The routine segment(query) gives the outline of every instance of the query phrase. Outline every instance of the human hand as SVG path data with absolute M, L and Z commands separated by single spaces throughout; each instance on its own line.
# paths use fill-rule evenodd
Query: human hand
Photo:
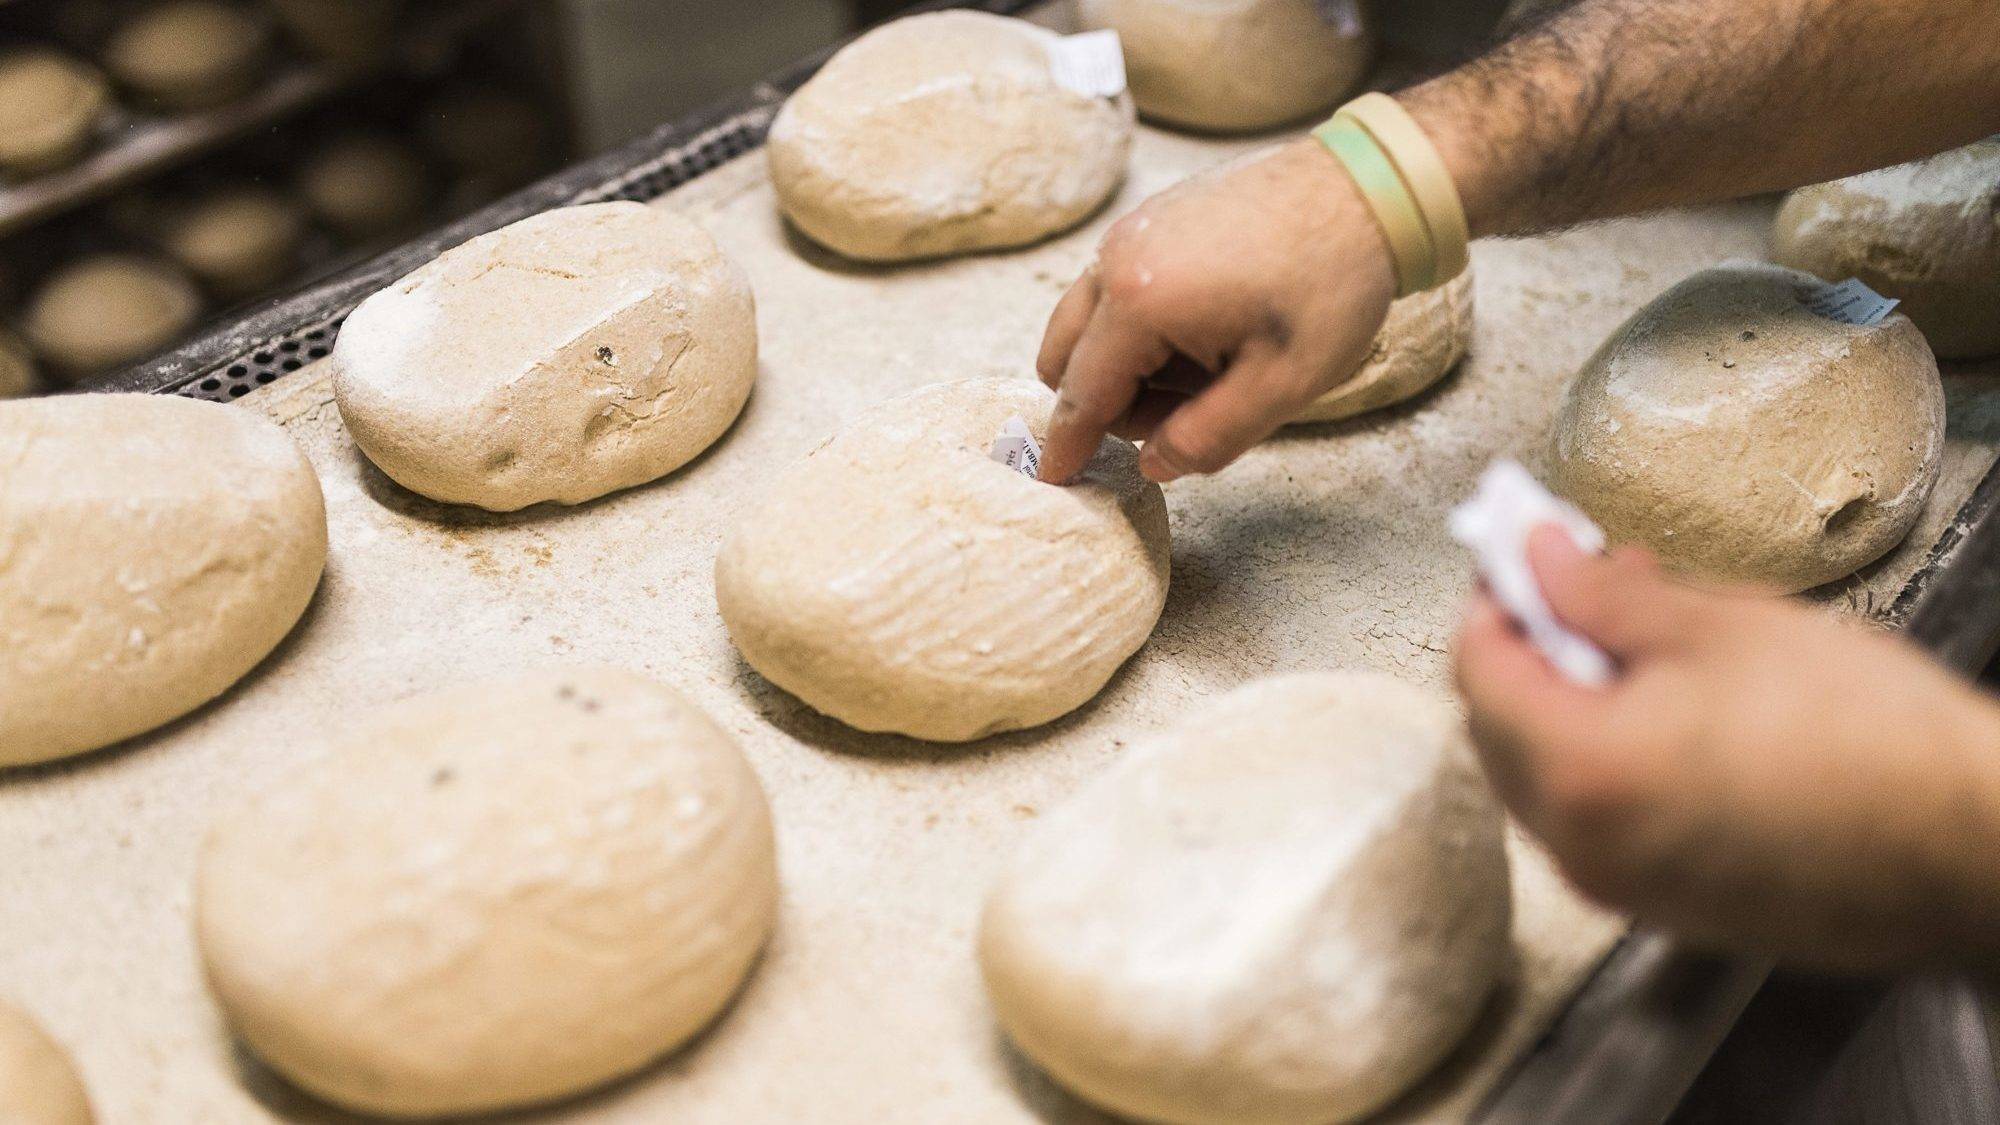
M 1531 560 L 1557 615 L 1607 649 L 1623 665 L 1620 677 L 1605 690 L 1580 687 L 1560 678 L 1483 593 L 1474 599 L 1456 646 L 1457 677 L 1489 776 L 1516 817 L 1545 844 L 1584 893 L 1701 944 L 1752 950 L 1822 967 L 1862 969 L 1990 958 L 2000 946 L 2000 880 L 1991 857 L 2000 838 L 2000 719 L 1990 701 L 1895 638 L 1789 601 L 1740 593 L 1704 593 L 1666 579 L 1643 551 L 1585 556 L 1560 532 L 1545 526 L 1530 539 Z
M 1096 260 L 1057 305 L 1045 334 L 1037 370 L 1059 394 L 1041 460 L 1042 480 L 1062 482 L 1081 471 L 1107 431 L 1145 442 L 1140 469 L 1156 482 L 1220 469 L 1359 368 L 1395 294 L 1395 276 L 1387 244 L 1358 190 L 1335 159 L 1317 142 L 1306 138 L 1197 177 L 1153 197 L 1109 229 Z

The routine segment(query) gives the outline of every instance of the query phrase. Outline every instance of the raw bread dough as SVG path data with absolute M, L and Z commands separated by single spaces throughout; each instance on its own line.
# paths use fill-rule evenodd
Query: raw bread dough
M 376 465 L 402 485 L 434 499 L 509 512 L 544 500 L 575 504 L 658 478 L 691 460 L 728 429 L 749 396 L 757 361 L 754 301 L 746 277 L 697 224 L 666 209 L 619 201 L 549 211 L 469 241 L 365 301 L 348 319 L 335 346 L 335 399 L 357 443 Z
M 971 11 L 950 11 L 903 18 L 868 33 L 837 54 L 786 103 L 771 127 L 768 144 L 771 179 L 785 213 L 805 234 L 841 254 L 861 260 L 893 261 L 1028 244 L 1075 225 L 1104 204 L 1123 179 L 1134 133 L 1130 100 L 1087 97 L 1056 84 L 1047 55 L 1054 33 L 1019 20 Z
M 1294 422 L 1328 422 L 1403 402 L 1435 384 L 1463 357 L 1471 341 L 1473 321 L 1473 282 L 1470 268 L 1447 285 L 1394 301 L 1362 367 L 1352 378 L 1325 394 L 1301 412 Z
M 1856 276 L 1876 290 L 1901 301 L 1900 311 L 1912 319 L 1940 358 L 1971 357 L 2000 353 L 2000 136 L 1924 160 L 1793 191 L 1781 206 L 1774 229 L 1774 259 L 1835 282 Z
M 759 782 L 727 733 L 674 691 L 620 670 L 586 668 L 543 671 L 400 703 L 364 720 L 327 755 L 223 814 L 201 852 L 195 899 L 196 937 L 211 985 L 234 1028 L 261 1057 L 308 1091 L 354 1110 L 397 1117 L 473 1114 L 551 1101 L 632 1073 L 685 1042 L 717 1015 L 743 983 L 774 925 L 777 885 L 772 820 Z
M 1511 899 L 1502 821 L 1451 703 L 1401 681 L 1373 673 L 1320 673 L 1263 679 L 1227 694 L 1140 745 L 1038 825 L 989 896 L 979 933 L 979 959 L 997 1017 L 1020 1050 L 1071 1090 L 1118 1115 L 1178 1125 L 1319 1125 L 1370 1114 L 1431 1070 L 1465 1034 L 1509 963 Z
M 1552 439 L 1550 485 L 1600 523 L 1612 541 L 1644 543 L 1675 569 L 1713 580 L 1764 584 L 1791 593 L 1840 578 L 1883 554 L 1907 534 L 1937 478 L 1944 431 L 1944 398 L 1936 364 L 1916 326 L 1898 313 L 1869 328 L 1817 316 L 1803 303 L 1824 286 L 1809 275 L 1766 264 L 1740 263 L 1698 272 L 1632 315 L 1600 348 L 1565 390 Z
M 347 61 L 365 61 L 387 49 L 393 41 L 398 22 L 405 9 L 404 0 L 268 0 L 290 39 L 309 54 Z
M 982 379 L 929 386 L 876 406 L 821 445 L 743 511 L 717 560 L 717 602 L 732 639 L 752 668 L 808 705 L 856 728 L 954 742 L 1049 722 L 1090 700 L 1149 636 L 1164 604 L 1169 578 L 1169 533 L 1163 493 L 1139 474 L 1134 446 L 1108 437 L 1084 473 L 1070 486 L 1043 484 L 989 458 L 991 443 L 1010 417 L 1023 417 L 1039 439 L 1045 432 L 1053 396 L 1028 380 Z
M 1131 92 L 1141 114 L 1166 123 L 1203 130 L 1236 132 L 1267 129 L 1327 111 L 1362 83 L 1376 46 L 1371 20 L 1357 0 L 1345 20 L 1320 15 L 1321 0 L 1076 0 L 1081 27 L 1116 29 L 1123 41 Z
M 166 0 L 143 11 L 116 29 L 107 44 L 103 61 L 118 80 L 146 98 L 172 109 L 198 109 L 223 104 L 248 93 L 261 79 L 269 53 L 268 27 L 257 14 L 236 4 L 214 0 Z
M 0 329 L 0 399 L 23 397 L 33 394 L 39 389 L 39 378 L 33 357 L 24 343 L 5 329 Z
M 166 347 L 192 326 L 201 312 L 201 295 L 192 282 L 170 265 L 147 258 L 122 254 L 103 254 L 72 264 L 43 283 L 31 300 L 25 319 L 26 333 L 43 358 L 73 377 L 94 374 L 144 358 Z
M 56 51 L 33 49 L 17 51 L 0 58 L 0 176 L 25 177 L 73 164 L 88 148 L 109 104 L 108 83 L 95 69 Z
M 0 1123 L 7 1125 L 90 1125 L 95 1120 L 84 1088 L 66 1053 L 30 1017 L 5 1002 L 0 1002 Z
M 0 403 L 0 466 L 7 466 L 0 494 L 0 552 L 9 580 L 0 584 L 0 766 L 42 761 L 93 750 L 155 728 L 210 701 L 245 675 L 276 646 L 303 613 L 317 584 L 327 553 L 326 520 L 317 476 L 285 432 L 260 414 L 175 396 L 71 395 Z
M 161 239 L 165 250 L 214 292 L 228 299 L 242 298 L 268 288 L 292 273 L 305 232 L 305 217 L 292 200 L 262 187 L 243 187 L 216 193 L 171 216 Z
M 392 139 L 371 134 L 354 134 L 335 141 L 307 161 L 297 177 L 298 191 L 316 217 L 347 239 L 359 241 L 381 238 L 408 229 L 421 222 L 429 195 L 428 180 L 423 164 L 408 147 Z

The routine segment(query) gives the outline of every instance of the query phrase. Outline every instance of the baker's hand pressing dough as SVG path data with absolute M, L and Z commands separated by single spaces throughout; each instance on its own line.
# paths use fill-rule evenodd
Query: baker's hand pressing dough
M 1808 274 L 1747 262 L 1706 270 L 1678 284 L 1633 315 L 1608 339 L 1565 390 L 1552 438 L 1550 483 L 1601 525 L 1614 543 L 1642 543 L 1670 567 L 1705 579 L 1758 584 L 1793 593 L 1845 576 L 1888 551 L 1910 530 L 1937 478 L 1944 433 L 1944 399 L 1936 362 L 1915 325 L 1898 313 L 1866 328 L 1809 312 L 1805 303 L 1826 287 Z
M 1320 397 L 1293 420 L 1299 423 L 1336 421 L 1403 402 L 1431 387 L 1458 363 L 1470 345 L 1473 326 L 1473 275 L 1470 268 L 1446 285 L 1394 301 L 1362 367 L 1355 375 Z
M 7 1125 L 92 1125 L 94 1117 L 84 1088 L 65 1052 L 29 1016 L 4 1002 L 0 1002 L 0 1123 Z
M 1434 1067 L 1469 1028 L 1509 961 L 1511 900 L 1501 818 L 1453 707 L 1440 697 L 1380 674 L 1326 673 L 1269 678 L 1231 692 L 1136 748 L 1037 826 L 988 899 L 979 935 L 979 959 L 999 1022 L 1029 1058 L 1082 1097 L 1123 1116 L 1178 1125 L 1316 1125 L 1358 1117 L 1381 1107 Z
M 164 0 L 138 13 L 114 31 L 105 48 L 105 65 L 118 80 L 146 98 L 170 109 L 183 110 L 216 106 L 244 95 L 260 81 L 269 55 L 269 28 L 262 16 L 238 4 L 216 0 Z
M 77 395 L 0 403 L 0 556 L 6 563 L 0 582 L 0 766 L 38 762 L 97 749 L 162 725 L 215 698 L 260 662 L 296 623 L 316 588 L 327 554 L 326 522 L 318 479 L 283 429 L 247 410 L 173 396 Z
M 546 212 L 465 243 L 365 301 L 343 326 L 334 352 L 336 400 L 350 432 L 369 458 L 400 485 L 437 500 L 509 512 L 543 501 L 577 504 L 655 479 L 695 458 L 729 427 L 749 396 L 758 363 L 754 303 L 746 277 L 697 224 L 666 209 L 619 201 Z
M 1912 319 L 1940 358 L 1969 357 L 2000 353 L 2000 138 L 1992 138 L 1932 158 L 1793 191 L 1779 211 L 1774 232 L 1774 259 L 1837 283 L 1851 276 L 1902 302 L 1898 310 Z
M 101 254 L 66 267 L 45 281 L 32 297 L 24 319 L 27 335 L 44 358 L 70 376 L 87 376 L 139 360 L 167 346 L 194 324 L 201 311 L 201 295 L 192 282 L 169 265 L 149 258 L 122 254 Z
M 1211 131 L 1245 131 L 1272 128 L 1327 110 L 1361 83 L 1373 55 L 1374 34 L 1358 0 L 1276 0 L 1077 0 L 1079 23 L 1085 28 L 1117 30 L 1123 42 L 1131 93 L 1141 114 L 1170 124 Z
M 733 641 L 754 670 L 816 709 L 859 729 L 953 742 L 1046 723 L 1089 701 L 1148 637 L 1164 605 L 1169 576 L 1169 532 L 1163 493 L 1138 475 L 1133 445 L 1108 437 L 1083 473 L 1069 486 L 1043 484 L 989 458 L 992 441 L 1011 416 L 1025 419 L 1038 438 L 1044 437 L 1053 396 L 1027 380 L 986 379 L 933 385 L 874 407 L 814 451 L 744 510 L 717 558 L 718 604 Z
M 33 49 L 10 52 L 0 60 L 0 176 L 22 178 L 68 165 L 80 157 L 89 146 L 109 105 L 109 84 L 94 68 L 56 51 Z
M 1123 179 L 1134 130 L 1130 100 L 1092 97 L 1062 87 L 1052 76 L 1048 53 L 1056 35 L 1026 22 L 977 12 L 957 11 L 912 16 L 873 30 L 837 54 L 787 102 L 771 127 L 768 146 L 772 181 L 784 211 L 805 234 L 840 254 L 861 260 L 893 261 L 1028 244 L 1075 225 L 1103 204 Z
M 402 703 L 365 719 L 328 754 L 223 814 L 201 851 L 194 909 L 198 944 L 211 984 L 233 1027 L 256 1053 L 306 1090 L 356 1111 L 400 1117 L 472 1114 L 549 1102 L 631 1073 L 679 1046 L 714 1018 L 741 986 L 774 924 L 777 883 L 772 825 L 760 783 L 726 732 L 674 691 L 626 672 L 588 668 L 523 675 Z

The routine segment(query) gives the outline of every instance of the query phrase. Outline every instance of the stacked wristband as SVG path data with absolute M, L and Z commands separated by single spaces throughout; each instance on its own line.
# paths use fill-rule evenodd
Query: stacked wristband
M 1401 106 L 1386 94 L 1369 93 L 1347 104 L 1312 134 L 1346 167 L 1383 230 L 1396 265 L 1400 297 L 1434 288 L 1456 277 L 1467 267 L 1469 232 L 1462 204 L 1441 158 L 1427 136 Z

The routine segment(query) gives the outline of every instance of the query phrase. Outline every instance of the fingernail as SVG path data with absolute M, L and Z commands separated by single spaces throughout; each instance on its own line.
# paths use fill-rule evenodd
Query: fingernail
M 1139 460 L 1139 468 L 1143 476 L 1152 481 L 1162 484 L 1169 483 L 1184 475 L 1182 471 L 1170 463 L 1165 453 L 1154 442 L 1148 442 L 1141 449 Z

